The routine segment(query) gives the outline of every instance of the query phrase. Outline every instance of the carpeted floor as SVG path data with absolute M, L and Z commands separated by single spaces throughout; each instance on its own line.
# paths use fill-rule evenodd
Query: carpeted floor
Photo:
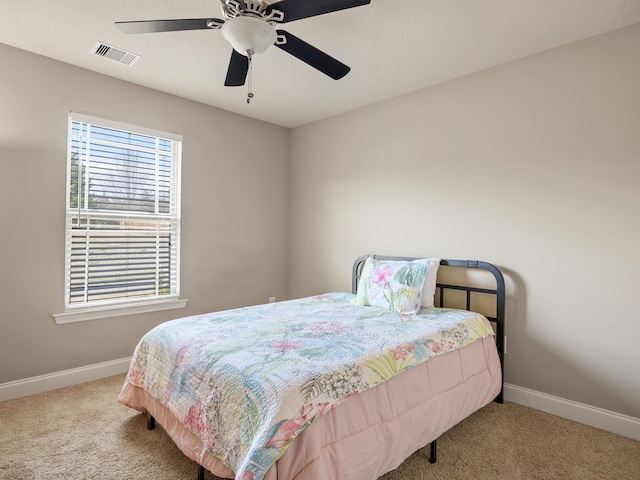
M 183 455 L 160 427 L 150 432 L 146 427 L 146 417 L 119 404 L 116 398 L 124 379 L 124 374 L 21 399 L 0 403 L 0 480 L 137 479 L 171 480 L 180 479 L 196 479 L 196 464 Z M 410 457 L 397 469 L 383 476 L 380 480 L 468 479 L 473 480 L 559 479 L 566 480 L 640 480 L 640 442 L 629 439 L 513 404 L 500 405 L 493 403 L 471 416 L 442 436 L 438 443 L 438 463 L 428 463 L 428 449 L 424 448 Z M 218 480 L 207 472 L 206 480 Z

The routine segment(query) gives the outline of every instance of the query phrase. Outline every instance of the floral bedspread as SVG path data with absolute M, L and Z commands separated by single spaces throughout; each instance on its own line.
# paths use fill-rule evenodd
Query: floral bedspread
M 418 315 L 403 315 L 380 308 L 359 306 L 352 303 L 353 294 L 331 293 L 325 295 L 183 318 L 159 325 L 142 338 L 135 351 L 127 378 L 129 382 L 146 390 L 159 402 L 166 406 L 210 451 L 236 473 L 236 480 L 260 480 L 298 434 L 319 417 L 350 397 L 366 390 L 415 365 L 493 334 L 490 322 L 480 314 L 458 310 L 433 308 L 420 311 Z

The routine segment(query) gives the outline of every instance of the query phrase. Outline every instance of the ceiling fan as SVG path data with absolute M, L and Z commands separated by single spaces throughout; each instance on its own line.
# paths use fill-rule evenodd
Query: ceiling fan
M 274 44 L 281 49 L 336 80 L 345 76 L 351 70 L 348 66 L 286 31 L 274 27 L 279 24 L 368 4 L 371 0 L 283 0 L 276 2 L 253 0 L 221 0 L 221 8 L 224 19 L 214 18 L 183 19 L 116 22 L 116 26 L 124 32 L 134 34 L 191 30 L 220 29 L 225 38 L 233 47 L 224 86 L 241 86 L 245 84 L 253 55 L 263 53 L 269 46 Z M 253 95 L 249 92 L 248 102 Z

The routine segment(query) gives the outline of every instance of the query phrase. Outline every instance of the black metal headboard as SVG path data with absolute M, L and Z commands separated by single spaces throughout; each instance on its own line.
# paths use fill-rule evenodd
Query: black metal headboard
M 486 294 L 495 296 L 495 316 L 484 315 L 496 325 L 496 344 L 501 366 L 502 385 L 500 393 L 496 398 L 497 403 L 503 403 L 504 369 L 504 358 L 506 345 L 505 328 L 505 287 L 504 278 L 500 270 L 490 263 L 474 260 L 460 260 L 442 259 L 439 265 L 449 267 L 460 267 L 468 269 L 478 269 L 490 272 L 494 277 L 496 284 L 496 288 L 482 288 L 464 285 L 455 285 L 436 282 L 436 286 L 439 297 L 439 303 L 440 307 L 445 307 L 445 291 L 450 290 L 466 292 L 466 310 L 472 310 L 471 305 L 472 294 Z M 367 258 L 372 257 L 376 259 L 398 261 L 396 260 L 411 261 L 425 257 L 407 257 L 376 255 L 362 255 L 355 260 L 352 273 L 352 293 L 356 294 L 362 268 Z

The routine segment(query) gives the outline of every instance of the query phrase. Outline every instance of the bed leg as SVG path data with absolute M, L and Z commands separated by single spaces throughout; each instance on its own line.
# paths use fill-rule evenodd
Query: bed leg
M 155 419 L 148 411 L 147 414 L 147 427 L 149 430 L 153 430 L 155 427 Z
M 438 439 L 434 440 L 430 443 L 430 453 L 429 462 L 433 464 L 436 463 L 437 457 L 437 440 Z
M 202 465 L 198 465 L 198 470 L 197 479 L 200 480 L 204 480 L 205 474 L 205 469 Z

